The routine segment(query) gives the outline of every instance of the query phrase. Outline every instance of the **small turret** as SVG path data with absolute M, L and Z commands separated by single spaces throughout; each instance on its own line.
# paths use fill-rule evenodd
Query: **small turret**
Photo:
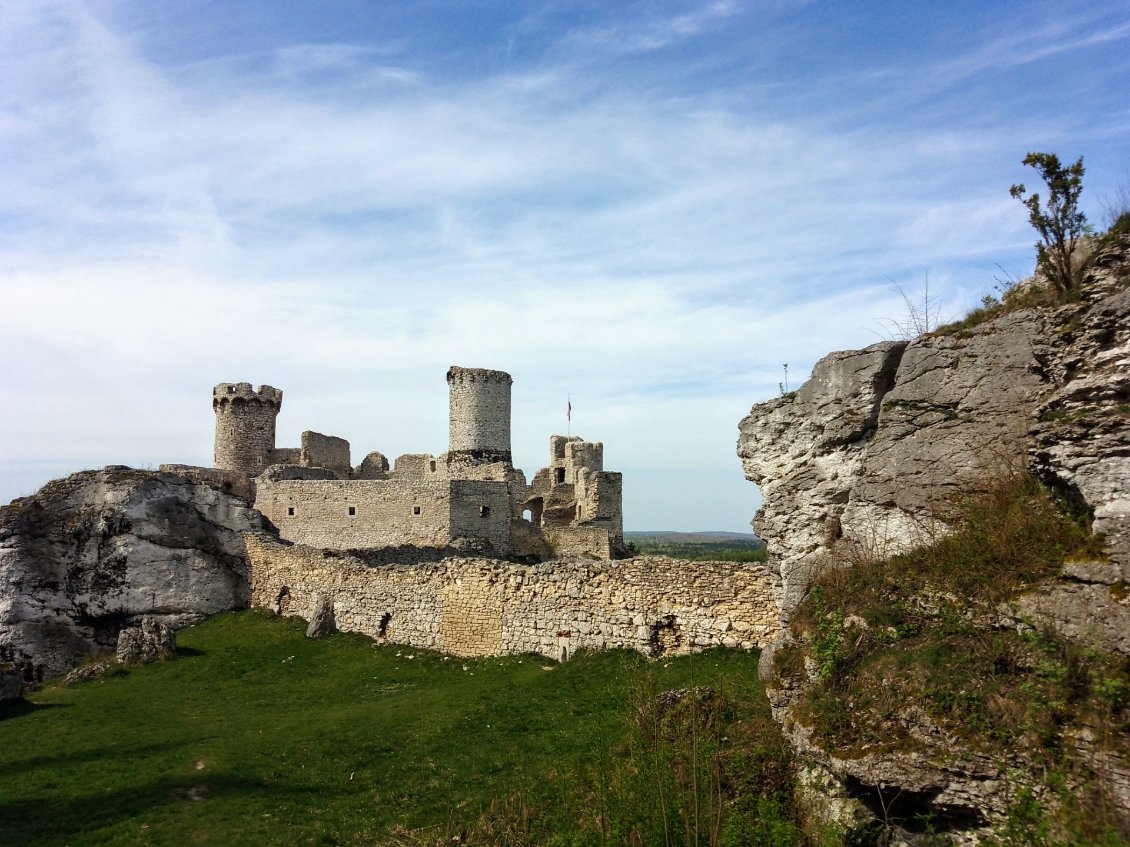
M 213 407 L 216 417 L 214 467 L 257 475 L 270 464 L 275 447 L 276 419 L 281 407 L 283 392 L 269 385 L 260 386 L 256 392 L 249 383 L 221 383 L 213 388 Z

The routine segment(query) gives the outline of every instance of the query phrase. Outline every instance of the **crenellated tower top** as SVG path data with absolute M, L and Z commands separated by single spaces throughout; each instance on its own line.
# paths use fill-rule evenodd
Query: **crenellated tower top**
M 221 383 L 213 388 L 213 407 L 216 417 L 214 467 L 257 475 L 272 462 L 275 445 L 276 419 L 281 407 L 283 391 L 264 384 L 256 391 L 250 383 Z

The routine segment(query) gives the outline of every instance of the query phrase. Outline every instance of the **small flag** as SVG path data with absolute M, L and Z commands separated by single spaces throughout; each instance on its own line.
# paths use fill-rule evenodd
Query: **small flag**
M 571 422 L 571 412 L 572 408 L 571 403 L 571 399 L 567 401 L 567 420 Z

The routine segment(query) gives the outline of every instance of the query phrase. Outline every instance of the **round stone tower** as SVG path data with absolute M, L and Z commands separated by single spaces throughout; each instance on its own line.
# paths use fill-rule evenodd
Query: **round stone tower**
M 214 463 L 215 468 L 244 472 L 256 476 L 270 463 L 275 446 L 276 418 L 281 408 L 282 391 L 265 384 L 255 391 L 249 383 L 222 383 L 213 388 L 213 407 L 216 417 Z
M 500 371 L 452 366 L 447 373 L 450 395 L 449 406 L 450 420 L 448 462 L 455 464 L 484 464 L 498 462 L 511 463 L 511 375 Z

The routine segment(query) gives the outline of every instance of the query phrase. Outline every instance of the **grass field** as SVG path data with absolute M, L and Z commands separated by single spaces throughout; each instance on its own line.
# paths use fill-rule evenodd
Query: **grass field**
M 304 621 L 245 612 L 222 615 L 179 633 L 179 658 L 70 688 L 50 685 L 0 712 L 0 843 L 5 845 L 382 844 L 439 844 L 466 830 L 480 835 L 473 843 L 553 844 L 700 843 L 761 843 L 743 832 L 777 810 L 780 750 L 765 748 L 766 705 L 756 677 L 756 653 L 715 652 L 650 664 L 628 652 L 582 655 L 560 666 L 536 656 L 464 660 L 341 634 L 318 642 L 303 638 Z M 665 711 L 655 706 L 662 690 L 709 685 L 710 691 Z M 765 784 L 750 797 L 736 799 L 738 783 L 752 778 Z M 725 748 L 748 736 L 737 759 Z

